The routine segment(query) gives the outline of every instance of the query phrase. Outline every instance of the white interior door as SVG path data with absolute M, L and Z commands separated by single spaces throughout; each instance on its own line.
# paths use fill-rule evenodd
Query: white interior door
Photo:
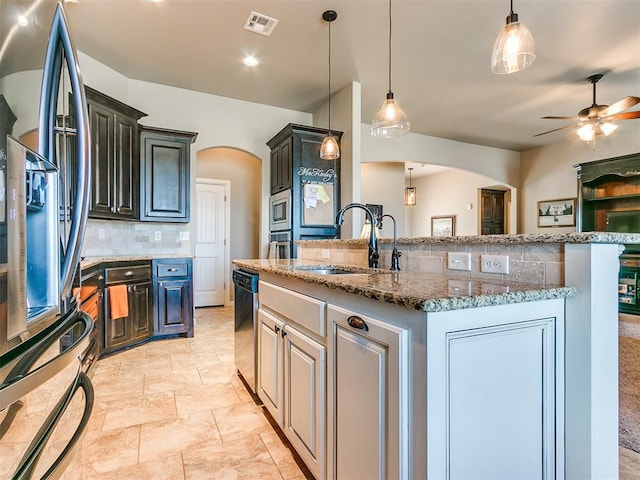
M 226 193 L 228 182 L 211 180 L 207 181 L 198 180 L 196 184 L 196 231 L 194 269 L 194 307 L 225 305 L 225 271 L 226 205 Z

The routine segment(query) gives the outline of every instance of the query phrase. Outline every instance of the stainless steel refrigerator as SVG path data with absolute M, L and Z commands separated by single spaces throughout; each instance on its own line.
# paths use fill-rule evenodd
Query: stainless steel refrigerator
M 96 331 L 92 320 L 80 310 L 73 283 L 80 257 L 89 201 L 89 130 L 85 97 L 76 54 L 62 4 L 53 0 L 0 0 L 0 459 L 0 479 L 57 478 L 61 476 L 81 441 L 92 411 L 93 391 L 86 361 Z

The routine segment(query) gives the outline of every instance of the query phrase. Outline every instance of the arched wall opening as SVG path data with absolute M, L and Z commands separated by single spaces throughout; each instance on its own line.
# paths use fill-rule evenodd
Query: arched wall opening
M 212 147 L 200 150 L 196 154 L 196 178 L 225 180 L 230 182 L 230 198 L 228 198 L 230 215 L 230 230 L 227 234 L 227 242 L 230 246 L 230 256 L 228 260 L 246 258 L 260 258 L 260 239 L 262 172 L 262 160 L 255 155 L 239 149 L 226 147 Z M 192 221 L 198 221 L 192 217 Z
M 517 188 L 490 177 L 460 168 L 447 168 L 423 176 L 421 165 L 428 167 L 428 164 L 412 162 L 391 161 L 361 163 L 361 181 L 362 203 L 383 204 L 385 214 L 390 214 L 396 218 L 398 237 L 423 237 L 431 235 L 431 217 L 440 216 L 454 216 L 456 224 L 455 235 L 480 235 L 480 189 L 505 190 L 505 233 L 517 233 Z M 413 167 L 411 185 L 416 188 L 417 202 L 415 206 L 404 207 L 404 188 L 410 185 L 406 170 L 407 166 Z M 392 223 L 384 222 L 382 237 L 392 237 Z

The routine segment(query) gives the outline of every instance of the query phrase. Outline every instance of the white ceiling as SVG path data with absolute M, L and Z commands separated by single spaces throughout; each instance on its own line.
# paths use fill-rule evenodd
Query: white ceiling
M 592 104 L 592 89 L 585 80 L 590 74 L 607 72 L 598 85 L 598 104 L 610 104 L 628 95 L 640 96 L 640 0 L 515 0 L 514 9 L 536 40 L 537 60 L 529 69 L 512 75 L 497 75 L 490 72 L 489 61 L 493 43 L 509 12 L 509 0 L 393 0 L 392 91 L 410 118 L 413 132 L 507 149 L 523 150 L 576 137 L 570 129 L 536 138 L 532 135 L 565 125 L 564 121 L 539 119 L 545 115 L 572 115 Z M 387 91 L 388 1 L 382 0 L 113 0 L 81 0 L 66 7 L 77 48 L 128 77 L 270 105 L 308 112 L 327 100 L 328 26 L 321 18 L 323 10 L 335 9 L 339 16 L 332 26 L 332 85 L 334 92 L 354 80 L 362 85 L 362 123 L 368 123 L 383 102 Z M 252 10 L 280 20 L 270 38 L 247 31 L 242 28 Z M 253 70 L 241 64 L 241 58 L 248 52 L 260 57 L 262 64 Z M 640 129 L 640 119 L 621 122 L 621 129 Z

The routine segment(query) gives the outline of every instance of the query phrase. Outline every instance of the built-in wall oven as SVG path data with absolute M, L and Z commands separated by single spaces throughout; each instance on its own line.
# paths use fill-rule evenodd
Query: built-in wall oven
M 640 315 L 640 253 L 621 254 L 620 261 L 619 286 L 618 285 L 619 299 L 619 312 Z
M 270 221 L 270 232 L 291 230 L 292 226 L 292 194 L 290 189 L 275 194 L 270 197 L 270 211 L 269 215 Z

